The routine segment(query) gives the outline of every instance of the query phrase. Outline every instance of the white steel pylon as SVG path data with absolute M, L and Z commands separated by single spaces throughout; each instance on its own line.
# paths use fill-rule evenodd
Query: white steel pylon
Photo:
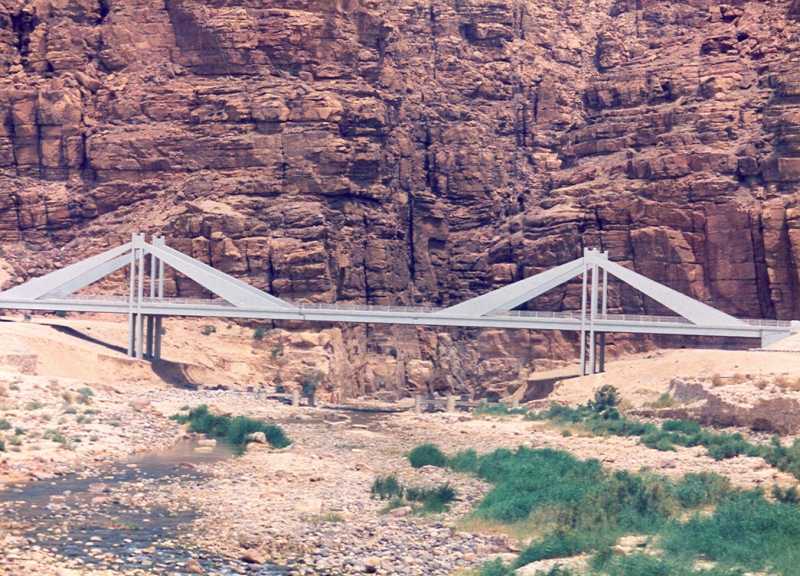
M 33 302 L 44 300 L 52 301 L 66 298 L 78 291 L 129 265 L 129 292 L 128 296 L 129 334 L 128 354 L 140 358 L 147 356 L 156 359 L 160 357 L 162 316 L 143 315 L 141 310 L 145 297 L 145 282 L 147 275 L 146 259 L 150 264 L 150 282 L 149 297 L 162 299 L 164 295 L 164 280 L 165 264 L 191 279 L 203 288 L 237 308 L 259 307 L 264 309 L 287 310 L 297 310 L 296 306 L 253 287 L 235 278 L 167 246 L 163 237 L 154 237 L 151 243 L 146 242 L 144 234 L 133 234 L 130 242 L 56 271 L 34 279 L 0 293 L 0 298 L 23 300 Z
M 605 333 L 601 334 L 599 356 L 596 355 L 596 323 L 600 313 L 604 319 L 608 309 L 608 278 L 609 274 L 651 298 L 695 325 L 737 328 L 747 326 L 743 321 L 610 261 L 607 253 L 588 247 L 580 258 L 440 311 L 433 314 L 448 316 L 456 315 L 471 318 L 486 317 L 509 311 L 577 277 L 582 276 L 580 347 L 582 374 L 587 373 L 587 347 L 589 372 L 596 372 L 598 360 L 601 372 L 604 366 Z M 588 348 L 586 341 L 587 334 L 589 338 Z

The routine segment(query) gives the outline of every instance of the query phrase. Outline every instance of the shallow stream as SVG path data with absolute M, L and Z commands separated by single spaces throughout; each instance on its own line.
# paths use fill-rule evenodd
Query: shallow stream
M 179 575 L 192 573 L 189 569 L 199 563 L 205 574 L 223 575 L 244 574 L 263 576 L 283 575 L 287 572 L 278 566 L 249 564 L 186 546 L 179 538 L 196 516 L 192 511 L 174 512 L 161 508 L 138 507 L 122 503 L 112 495 L 123 486 L 127 491 L 142 492 L 159 489 L 159 485 L 175 481 L 196 482 L 204 478 L 197 465 L 217 462 L 233 456 L 230 451 L 221 446 L 198 451 L 195 443 L 185 442 L 169 450 L 140 456 L 110 467 L 101 476 L 85 477 L 73 475 L 37 482 L 0 492 L 0 514 L 4 523 L 12 525 L 15 532 L 26 537 L 32 544 L 57 556 L 91 567 L 109 570 L 122 570 L 144 569 L 149 574 Z

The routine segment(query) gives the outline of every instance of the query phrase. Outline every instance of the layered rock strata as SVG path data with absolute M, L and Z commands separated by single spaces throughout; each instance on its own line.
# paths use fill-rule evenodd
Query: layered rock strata
M 736 315 L 800 319 L 800 207 L 800 8 L 797 1 L 627 0 L 208 0 L 0 0 L 0 281 L 10 284 L 125 240 L 133 230 L 166 233 L 172 245 L 284 298 L 316 301 L 448 305 L 579 256 L 584 246 L 602 246 L 617 261 Z M 574 342 L 557 335 L 346 327 L 346 361 L 353 366 L 357 391 L 381 388 L 389 377 L 396 387 L 499 391 L 529 378 L 537 359 L 570 355 Z M 656 304 L 612 285 L 612 309 L 635 313 L 662 313 Z M 579 287 L 571 285 L 539 299 L 537 308 L 560 310 L 578 306 Z M 196 296 L 197 288 L 174 277 L 169 289 L 177 295 Z

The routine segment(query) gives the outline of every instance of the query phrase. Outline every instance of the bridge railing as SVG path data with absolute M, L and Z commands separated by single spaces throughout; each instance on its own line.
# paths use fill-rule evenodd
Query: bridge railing
M 351 303 L 294 303 L 300 310 L 319 311 L 390 312 L 397 313 L 426 314 L 443 311 L 441 307 L 425 306 L 374 305 Z M 638 315 L 634 314 L 604 314 L 598 313 L 595 317 L 596 321 L 602 321 L 677 324 L 693 324 L 688 320 L 679 316 Z M 489 317 L 515 317 L 581 321 L 581 311 L 546 311 L 512 310 L 493 314 Z M 143 304 L 153 304 L 232 307 L 231 303 L 219 298 L 210 299 L 194 298 L 154 298 L 147 296 L 142 299 Z M 128 303 L 127 296 L 83 294 L 59 300 L 79 302 L 83 301 L 117 303 Z M 750 326 L 788 330 L 792 326 L 790 321 L 767 319 L 741 319 Z M 587 313 L 587 323 L 590 318 Z

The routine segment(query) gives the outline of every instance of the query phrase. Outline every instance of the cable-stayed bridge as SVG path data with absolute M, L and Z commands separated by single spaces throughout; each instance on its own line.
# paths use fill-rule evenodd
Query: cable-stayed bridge
M 609 260 L 606 253 L 587 248 L 582 257 L 546 271 L 447 308 L 336 304 L 301 304 L 278 298 L 167 246 L 163 237 L 156 237 L 147 242 L 143 234 L 134 234 L 130 242 L 4 291 L 0 293 L 0 309 L 128 314 L 130 332 L 128 354 L 140 358 L 159 359 L 161 355 L 162 319 L 166 316 L 215 317 L 323 322 L 367 323 L 514 329 L 575 331 L 580 333 L 582 374 L 605 370 L 605 336 L 608 332 L 759 339 L 763 347 L 800 331 L 800 322 L 736 318 Z M 609 276 L 636 289 L 676 315 L 667 316 L 612 314 L 608 312 Z M 577 277 L 582 279 L 581 311 L 573 312 L 542 312 L 514 309 Z M 165 266 L 189 278 L 214 295 L 213 299 L 167 298 L 164 293 Z M 128 295 L 81 295 L 78 291 L 125 267 L 129 269 Z

